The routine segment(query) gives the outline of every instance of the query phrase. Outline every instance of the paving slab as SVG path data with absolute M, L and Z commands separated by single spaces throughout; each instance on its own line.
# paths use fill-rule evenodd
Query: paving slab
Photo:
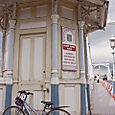
M 115 115 L 115 101 L 107 91 L 102 85 L 101 83 L 94 83 L 94 87 L 92 93 L 91 99 L 91 103 L 92 115 Z

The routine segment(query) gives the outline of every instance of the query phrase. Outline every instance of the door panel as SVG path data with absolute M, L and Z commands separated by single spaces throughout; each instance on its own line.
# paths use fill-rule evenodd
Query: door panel
M 37 109 L 42 107 L 40 102 L 45 99 L 45 92 L 44 88 L 46 87 L 45 84 L 45 77 L 44 73 L 45 69 L 45 61 L 46 53 L 45 44 L 46 38 L 44 34 L 36 35 L 21 36 L 20 41 L 20 46 L 19 63 L 19 90 L 26 90 L 30 91 L 34 93 L 34 95 L 29 97 L 28 102 L 30 103 Z
M 33 104 L 34 102 L 33 106 L 37 111 L 38 107 L 40 109 L 42 109 L 42 104 L 40 104 L 43 99 L 43 92 L 41 91 L 33 91 L 34 94 L 33 99 Z
M 43 58 L 44 54 L 44 39 L 41 37 L 37 38 L 35 38 L 34 43 L 34 71 L 33 69 L 34 73 L 34 78 L 35 80 L 39 80 L 42 79 L 42 75 L 44 70 L 43 71 L 44 67 L 43 69 L 44 63 L 44 56 Z
M 43 77 L 43 71 L 45 71 L 45 37 L 43 36 L 22 36 L 20 42 L 20 64 L 19 62 L 20 66 L 19 75 L 19 79 L 22 81 L 26 80 L 27 82 L 28 80 L 31 81 L 41 80 L 45 79 Z
M 29 80 L 29 75 L 30 77 L 29 73 L 30 69 L 30 44 L 31 46 L 30 42 L 31 44 L 31 39 L 29 38 L 25 39 L 23 39 L 22 42 L 21 54 L 21 58 L 20 69 L 20 74 L 21 78 L 19 78 L 23 81 L 24 80 Z

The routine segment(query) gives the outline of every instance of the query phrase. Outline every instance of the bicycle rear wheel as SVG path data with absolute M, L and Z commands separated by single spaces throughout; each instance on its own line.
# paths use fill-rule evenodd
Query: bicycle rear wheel
M 2 115 L 25 115 L 25 114 L 22 109 L 17 106 L 11 106 L 9 107 L 4 111 Z
M 69 112 L 63 109 L 58 108 L 56 109 L 52 109 L 51 111 L 47 112 L 47 114 L 45 115 L 71 115 Z

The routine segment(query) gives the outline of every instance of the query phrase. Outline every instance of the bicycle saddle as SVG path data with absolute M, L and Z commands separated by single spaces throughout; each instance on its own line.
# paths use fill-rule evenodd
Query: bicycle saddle
M 42 101 L 40 102 L 49 106 L 54 104 L 53 103 L 49 101 Z

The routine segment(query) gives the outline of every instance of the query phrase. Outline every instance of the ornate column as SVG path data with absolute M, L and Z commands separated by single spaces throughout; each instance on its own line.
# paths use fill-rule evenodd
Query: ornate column
M 58 24 L 59 16 L 57 12 L 58 10 L 58 0 L 52 0 L 52 17 L 51 15 L 52 22 L 51 31 L 52 41 L 51 39 L 52 43 L 52 48 L 51 52 L 52 56 L 51 64 L 52 62 L 51 69 L 51 101 L 53 102 L 53 106 L 58 106 L 59 104 L 59 87 L 58 89 L 59 85 L 59 74 L 58 59 Z
M 9 30 L 6 40 L 6 50 L 5 54 L 6 52 L 5 63 L 5 69 L 7 72 L 7 73 L 5 77 L 12 77 L 13 63 L 13 53 L 14 45 L 13 47 L 14 43 L 14 32 L 16 20 L 9 20 Z M 9 76 L 10 75 L 12 76 Z
M 80 57 L 79 55 L 80 61 L 80 71 L 81 85 L 81 108 L 82 112 L 81 110 L 81 115 L 86 115 L 86 97 L 85 94 L 86 96 L 85 91 L 86 77 L 84 76 L 86 75 L 85 72 L 85 50 L 84 45 L 85 47 L 84 42 L 84 26 L 85 22 L 83 21 L 79 21 L 79 42 L 80 48 L 79 46 L 80 50 Z
M 6 41 L 5 54 L 4 69 L 4 76 L 3 76 L 6 80 L 6 101 L 5 105 L 6 107 L 10 106 L 11 102 L 12 87 L 13 72 L 13 58 L 14 44 L 14 32 L 16 21 L 17 20 L 9 20 L 9 29 L 8 33 L 6 37 Z
M 59 15 L 55 14 L 54 14 L 51 16 L 52 20 L 52 61 L 51 76 L 51 100 L 54 104 L 54 106 L 58 106 L 59 104 L 59 99 L 58 88 L 59 80 L 59 76 L 58 69 L 59 71 L 58 64 L 58 23 Z
M 90 86 L 89 79 L 90 75 L 89 72 L 90 74 L 89 69 L 89 65 L 90 67 L 89 62 L 90 57 L 90 53 L 89 49 L 90 51 L 89 47 L 88 36 L 84 38 L 86 39 L 84 40 L 85 42 L 84 41 L 85 45 L 85 70 L 86 74 L 85 72 L 86 76 L 85 74 L 86 78 L 86 86 L 87 98 L 88 112 L 89 115 L 91 115 L 90 102 Z

